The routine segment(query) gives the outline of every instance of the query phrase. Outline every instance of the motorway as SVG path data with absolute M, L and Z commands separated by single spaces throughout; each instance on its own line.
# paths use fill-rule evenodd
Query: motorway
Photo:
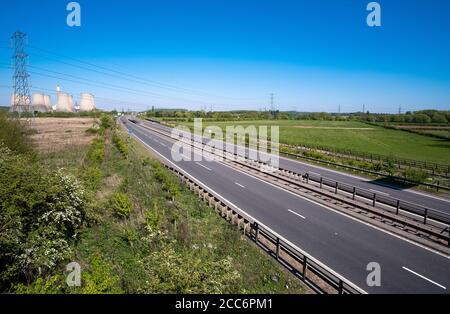
M 303 174 L 307 172 L 323 176 L 332 180 L 337 181 L 361 188 L 365 189 L 368 191 L 382 195 L 389 196 L 404 201 L 423 206 L 430 209 L 434 209 L 449 213 L 450 213 L 450 200 L 430 195 L 385 184 L 360 177 L 336 171 L 325 168 L 282 157 L 280 155 L 279 160 L 279 166 L 284 169 Z M 160 129 L 167 132 L 171 132 L 171 128 L 151 121 L 145 121 L 145 123 L 152 127 Z M 205 144 L 210 139 L 203 138 L 202 140 Z M 221 140 L 215 142 L 222 144 Z
M 446 257 L 348 217 L 323 206 L 240 172 L 221 163 L 212 161 L 181 161 L 174 164 L 229 201 L 326 265 L 368 293 L 449 293 L 450 285 L 450 259 Z M 172 142 L 165 137 L 128 121 L 125 125 L 129 132 L 146 145 L 154 154 L 158 154 L 168 160 L 172 160 L 171 153 Z M 369 262 L 378 262 L 381 267 L 381 287 L 368 287 L 365 279 L 369 273 L 365 268 Z

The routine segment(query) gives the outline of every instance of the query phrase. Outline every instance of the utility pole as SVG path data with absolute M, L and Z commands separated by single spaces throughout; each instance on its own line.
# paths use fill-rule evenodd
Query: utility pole
M 365 112 L 365 104 L 363 104 L 363 108 L 362 111 L 364 115 Z
M 29 75 L 26 68 L 26 64 L 28 56 L 25 51 L 25 46 L 27 39 L 27 35 L 19 31 L 16 31 L 11 38 L 14 42 L 14 52 L 13 56 L 15 68 L 13 79 L 13 87 L 14 89 L 13 100 L 10 111 L 18 112 L 20 117 L 22 112 L 27 113 L 25 115 L 27 124 L 31 123 L 31 117 L 29 113 L 33 114 L 31 106 L 31 99 L 29 81 Z
M 270 96 L 270 109 L 273 113 L 274 109 L 274 93 L 271 93 Z
M 275 118 L 275 114 L 274 99 L 274 93 L 271 93 L 270 96 L 270 116 L 273 118 Z
M 398 114 L 401 114 L 402 111 L 401 106 L 402 105 L 399 105 L 398 112 Z
M 341 111 L 341 106 L 342 105 L 338 104 L 338 111 L 339 115 Z

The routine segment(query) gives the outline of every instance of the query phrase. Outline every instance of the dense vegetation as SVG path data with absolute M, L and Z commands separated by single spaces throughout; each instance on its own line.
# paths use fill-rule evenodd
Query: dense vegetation
M 67 162 L 65 169 L 56 169 L 61 160 L 75 155 L 68 150 L 55 154 L 36 156 L 27 152 L 17 153 L 3 144 L 0 151 L 2 175 L 0 179 L 0 287 L 2 292 L 32 293 L 150 293 L 291 292 L 296 293 L 306 291 L 300 282 L 240 235 L 236 230 L 205 205 L 145 150 L 120 130 L 116 130 L 114 120 L 105 115 L 96 131 L 97 138 L 84 148 L 81 163 Z M 75 261 L 81 265 L 82 277 L 80 287 L 68 287 L 65 282 L 65 264 Z M 27 132 L 20 132 L 24 138 Z
M 414 112 L 407 112 L 403 114 L 396 114 L 360 113 L 337 113 L 315 112 L 310 113 L 289 111 L 233 111 L 196 111 L 178 110 L 154 110 L 146 112 L 145 116 L 151 118 L 159 118 L 169 120 L 175 120 L 188 122 L 192 122 L 193 118 L 201 118 L 213 121 L 242 120 L 267 120 L 271 119 L 278 120 L 309 120 L 332 121 L 353 121 L 384 122 L 413 123 L 425 124 L 429 123 L 446 124 L 450 122 L 450 111 L 425 110 Z
M 13 119 L 9 119 L 7 112 L 3 111 L 0 111 L 0 143 L 17 153 L 31 153 L 31 145 L 29 137 L 26 134 L 30 132 L 20 124 L 18 120 Z
M 314 148 L 324 148 L 328 150 L 341 150 L 380 154 L 389 157 L 394 157 L 412 159 L 446 164 L 450 164 L 450 141 L 411 133 L 393 129 L 387 129 L 377 125 L 371 125 L 358 121 L 350 121 L 276 120 L 260 120 L 256 121 L 203 121 L 203 127 L 210 125 L 215 125 L 220 127 L 225 130 L 226 126 L 233 125 L 241 125 L 245 127 L 253 124 L 257 127 L 261 125 L 278 125 L 280 132 L 280 142 L 292 145 L 303 145 Z M 180 124 L 185 124 L 192 127 L 192 123 L 180 122 Z

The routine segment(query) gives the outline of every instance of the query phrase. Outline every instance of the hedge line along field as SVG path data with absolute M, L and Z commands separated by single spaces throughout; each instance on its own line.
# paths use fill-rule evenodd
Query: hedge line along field
M 308 120 L 259 120 L 255 121 L 208 121 L 203 123 L 203 127 L 210 125 L 216 125 L 224 129 L 229 125 L 240 125 L 244 126 L 253 125 L 257 126 L 262 125 L 278 125 L 280 128 L 280 142 L 295 145 L 315 145 L 339 149 L 344 149 L 358 151 L 368 153 L 372 153 L 444 164 L 450 164 L 450 141 L 407 132 L 400 130 L 386 129 L 382 127 L 368 124 L 357 121 L 330 121 Z M 194 124 L 185 122 L 185 125 L 191 126 Z

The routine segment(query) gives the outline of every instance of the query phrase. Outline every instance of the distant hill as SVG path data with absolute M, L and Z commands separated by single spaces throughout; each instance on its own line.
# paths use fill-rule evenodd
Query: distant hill
M 0 106 L 0 110 L 4 111 L 8 111 L 9 110 L 9 106 Z

